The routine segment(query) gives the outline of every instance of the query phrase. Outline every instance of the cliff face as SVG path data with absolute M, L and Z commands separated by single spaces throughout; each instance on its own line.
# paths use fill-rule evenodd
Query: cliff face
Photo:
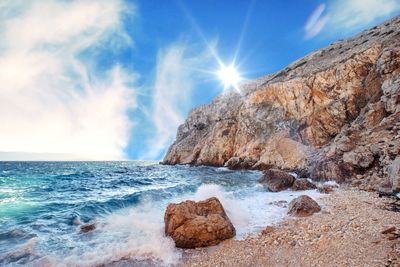
M 361 186 L 398 186 L 400 159 L 399 153 L 400 139 L 400 16 L 366 31 L 350 39 L 336 42 L 325 48 L 314 52 L 298 60 L 279 72 L 261 78 L 240 87 L 241 93 L 229 92 L 220 95 L 211 103 L 193 110 L 184 124 L 179 127 L 176 140 L 169 149 L 163 162 L 167 164 L 199 164 L 240 168 L 266 169 L 272 167 L 299 171 L 316 179 L 332 179 L 340 181 L 352 179 Z

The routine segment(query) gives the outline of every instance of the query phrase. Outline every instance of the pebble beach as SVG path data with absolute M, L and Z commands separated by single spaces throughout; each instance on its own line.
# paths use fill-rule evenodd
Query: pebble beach
M 395 211 L 396 200 L 392 198 L 381 197 L 375 192 L 367 192 L 345 187 L 338 189 L 319 200 L 322 211 L 309 217 L 299 218 L 289 218 L 279 223 L 267 227 L 262 231 L 243 240 L 229 240 L 211 248 L 190 250 L 185 253 L 184 259 L 180 266 L 400 266 L 400 213 Z

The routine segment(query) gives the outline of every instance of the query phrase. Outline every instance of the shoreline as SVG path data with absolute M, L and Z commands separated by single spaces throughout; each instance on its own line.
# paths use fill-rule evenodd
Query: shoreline
M 231 239 L 213 247 L 184 251 L 181 263 L 177 266 L 398 266 L 400 262 L 400 240 L 399 235 L 400 213 L 392 211 L 386 209 L 393 200 L 389 198 L 380 198 L 376 192 L 367 192 L 345 186 L 343 186 L 317 201 L 322 205 L 322 211 L 309 217 L 297 218 L 290 217 L 272 226 L 268 226 L 263 232 L 250 236 L 242 240 Z M 393 227 L 397 227 L 389 233 L 381 233 Z

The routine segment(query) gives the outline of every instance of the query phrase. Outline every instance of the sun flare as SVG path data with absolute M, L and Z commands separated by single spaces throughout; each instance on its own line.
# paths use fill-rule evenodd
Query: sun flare
M 220 81 L 221 81 L 225 88 L 233 87 L 236 88 L 238 87 L 238 84 L 242 79 L 236 68 L 233 64 L 229 65 L 230 66 L 221 65 L 220 69 L 217 73 L 217 75 Z

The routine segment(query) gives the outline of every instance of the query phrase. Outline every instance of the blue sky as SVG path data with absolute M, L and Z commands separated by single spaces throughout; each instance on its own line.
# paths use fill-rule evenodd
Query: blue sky
M 257 0 L 238 1 L 184 0 L 156 1 L 148 0 L 124 1 L 77 1 L 53 0 L 31 1 L 5 0 L 0 3 L 0 45 L 2 49 L 0 59 L 0 159 L 161 159 L 169 144 L 174 140 L 177 128 L 192 108 L 209 102 L 217 95 L 223 93 L 224 89 L 216 74 L 219 68 L 218 59 L 226 65 L 234 62 L 243 79 L 250 80 L 281 69 L 291 62 L 314 50 L 325 46 L 336 40 L 345 38 L 400 13 L 400 0 L 265 1 Z

